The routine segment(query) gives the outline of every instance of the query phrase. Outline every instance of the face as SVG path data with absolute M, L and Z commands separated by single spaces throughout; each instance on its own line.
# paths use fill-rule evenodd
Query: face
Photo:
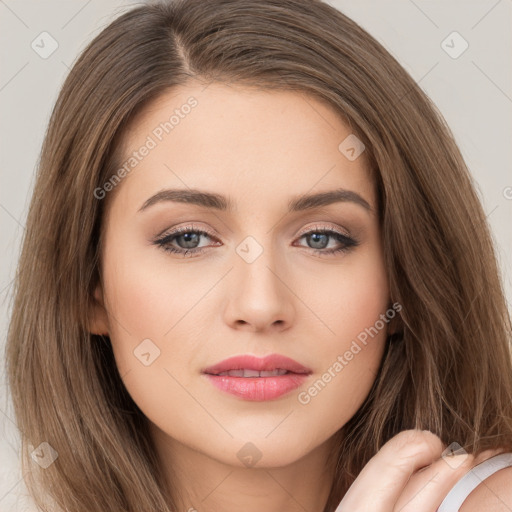
M 376 194 L 363 151 L 349 129 L 329 106 L 311 97 L 293 92 L 271 92 L 213 83 L 173 89 L 146 108 L 126 134 L 123 145 L 125 173 L 118 185 L 106 184 L 109 205 L 103 227 L 105 231 L 101 270 L 104 284 L 96 290 L 97 307 L 92 332 L 109 332 L 117 366 L 129 393 L 149 420 L 155 435 L 170 446 L 185 447 L 227 464 L 241 466 L 258 457 L 258 467 L 287 465 L 324 445 L 352 417 L 369 393 L 382 357 L 387 326 L 389 295 L 376 209 Z

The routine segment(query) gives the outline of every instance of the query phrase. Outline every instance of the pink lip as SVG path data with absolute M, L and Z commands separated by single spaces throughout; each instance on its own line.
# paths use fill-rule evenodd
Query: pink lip
M 202 372 L 214 386 L 223 391 L 250 401 L 263 401 L 275 399 L 297 388 L 302 384 L 313 371 L 294 360 L 278 354 L 272 354 L 262 358 L 250 355 L 237 356 L 229 358 L 213 366 L 206 368 Z M 218 374 L 234 370 L 272 371 L 277 369 L 286 370 L 287 374 L 274 376 L 249 377 L 222 375 Z

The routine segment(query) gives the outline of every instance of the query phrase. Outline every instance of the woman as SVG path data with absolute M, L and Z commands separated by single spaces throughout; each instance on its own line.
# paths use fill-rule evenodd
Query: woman
M 511 506 L 512 372 L 509 347 L 510 323 L 488 227 L 463 159 L 439 113 L 395 59 L 352 20 L 319 1 L 184 0 L 137 7 L 105 27 L 78 59 L 60 92 L 45 141 L 24 240 L 7 351 L 9 377 L 24 448 L 27 483 L 39 506 L 72 511 L 273 510 L 347 511 L 447 510 L 463 483 L 461 511 Z M 468 478 L 495 463 L 493 474 L 471 494 Z

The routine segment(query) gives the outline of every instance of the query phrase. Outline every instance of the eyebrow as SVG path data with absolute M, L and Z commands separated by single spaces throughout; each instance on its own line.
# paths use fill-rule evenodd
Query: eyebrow
M 158 192 L 146 200 L 139 210 L 141 212 L 147 209 L 152 205 L 163 202 L 174 202 L 190 204 L 221 211 L 230 211 L 234 210 L 234 202 L 229 198 L 219 194 L 202 191 L 195 189 L 166 189 Z M 329 191 L 313 194 L 294 197 L 288 202 L 288 212 L 296 212 L 313 209 L 340 202 L 351 202 L 359 205 L 369 212 L 373 212 L 373 209 L 365 199 L 355 192 L 341 188 Z

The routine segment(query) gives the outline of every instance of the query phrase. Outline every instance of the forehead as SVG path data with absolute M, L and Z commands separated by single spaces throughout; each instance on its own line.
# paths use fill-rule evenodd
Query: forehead
M 214 83 L 208 84 L 192 83 L 168 91 L 147 105 L 132 121 L 124 134 L 121 147 L 121 164 L 133 163 L 119 187 L 132 197 L 152 193 L 161 188 L 172 187 L 207 189 L 224 193 L 227 186 L 238 197 L 256 200 L 257 193 L 294 195 L 327 188 L 343 187 L 357 190 L 373 203 L 373 190 L 365 152 L 352 161 L 343 151 L 354 135 L 349 127 L 331 106 L 313 96 L 294 91 L 272 91 L 229 84 Z

